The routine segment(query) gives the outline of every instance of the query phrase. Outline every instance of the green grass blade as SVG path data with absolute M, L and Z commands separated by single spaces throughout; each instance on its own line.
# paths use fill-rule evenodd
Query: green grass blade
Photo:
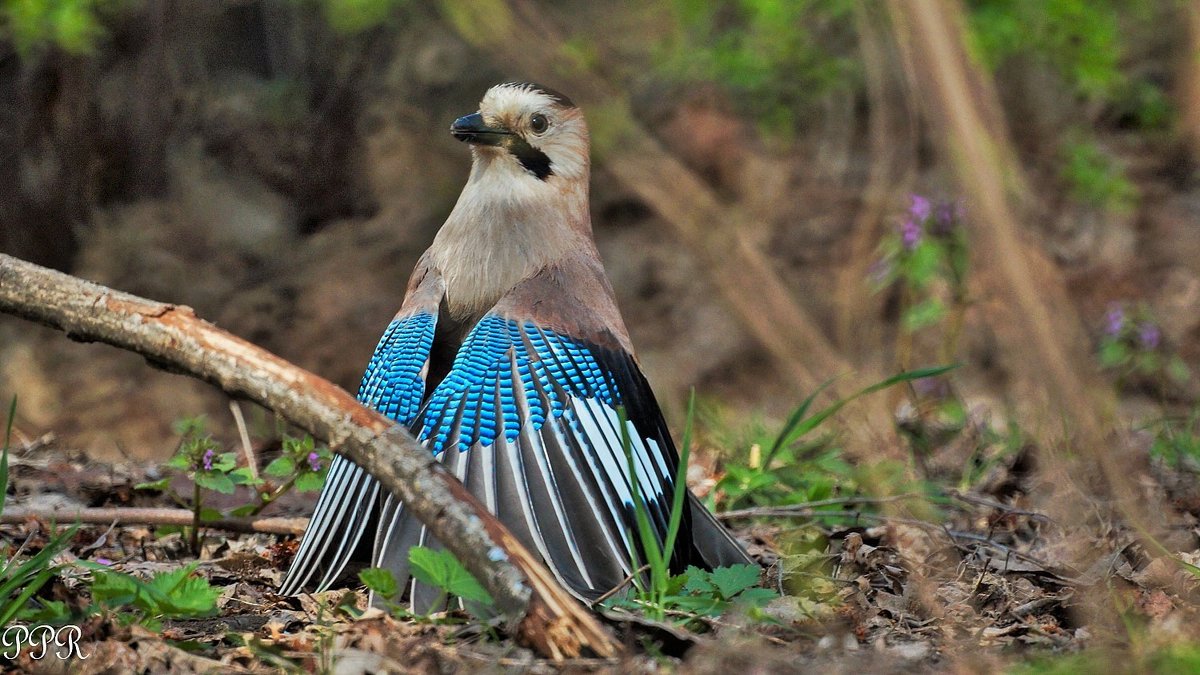
M 665 562 L 665 566 L 669 569 L 681 523 L 683 510 L 686 506 L 687 486 L 687 471 L 690 455 L 695 409 L 695 389 L 690 394 L 687 412 L 687 417 L 679 451 L 678 464 L 675 478 L 674 491 L 668 527 L 663 547 Z
M 650 567 L 652 587 L 656 586 L 655 579 L 664 572 L 663 554 L 650 522 L 647 506 L 641 494 L 637 471 L 632 449 L 632 441 L 630 436 L 624 407 L 620 406 L 617 410 L 621 431 L 621 439 L 628 466 L 638 534 L 646 560 L 646 564 Z
M 46 567 L 29 582 L 18 596 L 6 604 L 0 616 L 0 626 L 6 626 L 21 609 L 25 608 L 29 600 L 58 571 L 58 567 Z
M 3 449 L 0 453 L 0 514 L 2 516 L 5 504 L 8 482 L 8 456 L 10 445 L 12 431 L 15 419 L 15 412 L 18 398 L 14 395 L 10 403 Z
M 804 400 L 791 414 L 767 453 L 761 466 L 765 468 L 769 465 L 779 450 L 790 442 L 793 437 L 793 432 L 801 422 L 817 396 L 835 380 L 831 379 L 823 383 Z
M 861 397 L 900 383 L 938 376 L 957 368 L 958 364 L 917 369 L 903 372 L 885 379 L 837 401 L 809 417 L 803 417 L 815 396 L 832 382 L 825 382 L 794 412 L 773 445 L 762 466 L 767 466 L 778 450 L 789 445 L 808 433 L 849 403 Z

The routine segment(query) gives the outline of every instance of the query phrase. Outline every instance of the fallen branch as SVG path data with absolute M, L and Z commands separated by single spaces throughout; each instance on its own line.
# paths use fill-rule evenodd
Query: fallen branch
M 194 514 L 191 510 L 179 508 L 88 508 L 34 509 L 10 506 L 0 516 L 0 524 L 17 524 L 32 519 L 55 522 L 61 524 L 80 523 L 84 524 L 165 525 L 192 526 Z M 308 518 L 282 517 L 244 518 L 229 517 L 216 519 L 201 519 L 201 526 L 234 532 L 297 535 L 302 534 L 308 522 Z
M 485 586 L 519 638 L 552 659 L 577 656 L 586 649 L 605 658 L 618 652 L 618 645 L 591 615 L 554 580 L 542 564 L 401 426 L 361 404 L 337 386 L 196 317 L 191 308 L 146 300 L 0 254 L 0 310 L 65 331 L 72 340 L 105 342 L 140 354 L 156 365 L 207 381 L 233 396 L 254 400 L 314 435 L 376 477 L 384 488 L 392 491 Z

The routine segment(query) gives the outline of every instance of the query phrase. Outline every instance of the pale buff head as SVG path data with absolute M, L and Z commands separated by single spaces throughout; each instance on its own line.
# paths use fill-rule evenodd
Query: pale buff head
M 562 182 L 587 181 L 589 162 L 589 139 L 586 123 L 580 110 L 566 97 L 552 90 L 532 83 L 514 82 L 494 86 L 485 93 L 477 113 L 460 117 L 450 128 L 456 137 L 472 145 L 477 164 L 486 169 L 510 172 L 514 178 L 525 178 L 543 182 L 549 187 L 561 187 Z

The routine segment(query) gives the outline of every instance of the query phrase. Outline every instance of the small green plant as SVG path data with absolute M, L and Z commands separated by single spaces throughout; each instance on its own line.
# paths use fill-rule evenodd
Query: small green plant
M 963 209 L 960 203 L 949 202 L 933 203 L 924 196 L 912 194 L 909 208 L 898 228 L 880 242 L 880 257 L 871 270 L 871 280 L 876 292 L 892 289 L 898 290 L 900 303 L 900 330 L 897 336 L 896 356 L 899 367 L 905 369 L 912 365 L 912 334 L 939 325 L 949 317 L 949 325 L 943 328 L 940 359 L 948 361 L 954 358 L 968 303 L 968 271 L 969 253 L 966 229 L 963 225 Z
M 185 499 L 171 488 L 171 476 L 155 481 L 138 484 L 136 488 L 166 492 L 174 501 L 193 510 L 193 524 L 189 531 L 189 539 L 193 552 L 199 552 L 199 529 L 204 521 L 221 519 L 225 514 L 203 506 L 204 489 L 231 495 L 239 485 L 252 488 L 256 498 L 254 502 L 232 509 L 227 515 L 237 517 L 254 515 L 292 488 L 305 492 L 319 491 L 324 482 L 332 455 L 326 446 L 317 447 L 311 437 L 295 438 L 284 436 L 282 443 L 282 453 L 264 469 L 264 474 L 282 480 L 277 484 L 263 480 L 248 466 L 238 466 L 237 453 L 225 451 L 206 431 L 203 417 L 183 419 L 176 423 L 176 432 L 181 435 L 181 441 L 175 454 L 163 465 L 187 477 L 192 483 L 191 500 Z
M 657 622 L 682 617 L 685 625 L 704 617 L 715 617 L 729 610 L 735 603 L 750 608 L 760 606 L 777 595 L 768 589 L 756 589 L 760 571 L 757 565 L 738 565 L 715 569 L 710 573 L 690 565 L 681 575 L 670 575 L 670 564 L 686 504 L 687 486 L 686 479 L 695 413 L 695 392 L 691 394 L 688 406 L 687 418 L 681 444 L 667 531 L 662 541 L 657 538 L 651 525 L 648 507 L 641 492 L 624 408 L 618 408 L 623 446 L 630 475 L 637 533 L 630 533 L 630 548 L 634 553 L 634 566 L 637 571 L 632 577 L 633 593 L 625 595 L 613 595 L 607 602 L 608 606 L 642 611 Z M 639 560 L 639 550 L 646 560 Z
M 156 573 L 149 581 L 143 581 L 131 575 L 118 572 L 96 563 L 81 563 L 91 570 L 93 579 L 90 586 L 93 609 L 114 611 L 119 624 L 137 623 L 151 630 L 160 630 L 162 619 L 212 616 L 216 611 L 216 601 L 222 592 L 221 588 L 211 586 L 208 581 L 195 573 L 196 563 L 176 570 Z
M 1178 384 L 1187 382 L 1191 376 L 1191 370 L 1181 358 L 1173 352 L 1163 339 L 1161 328 L 1149 308 L 1143 304 L 1111 303 L 1106 311 L 1099 347 L 1098 356 L 1101 366 L 1115 373 L 1119 383 L 1134 377 L 1148 378 L 1157 383 L 1163 392 L 1171 381 Z
M 812 437 L 822 424 L 849 403 L 859 398 L 895 385 L 943 375 L 956 366 L 942 366 L 903 372 L 870 386 L 814 412 L 810 411 L 817 397 L 830 383 L 818 388 L 795 409 L 778 432 L 750 445 L 744 459 L 727 463 L 725 475 L 719 480 L 714 491 L 723 496 L 722 506 L 727 510 L 764 506 L 775 506 L 829 500 L 837 494 L 855 494 L 863 481 L 859 471 L 845 462 L 839 449 L 828 434 Z M 840 505 L 830 504 L 817 509 L 840 510 Z M 876 470 L 888 469 L 879 465 Z
M 65 612 L 64 604 L 38 599 L 34 597 L 64 566 L 53 562 L 68 547 L 78 529 L 76 525 L 51 536 L 41 550 L 26 559 L 24 555 L 29 539 L 15 551 L 5 544 L 3 554 L 4 562 L 0 564 L 0 628 L 6 627 L 12 620 L 50 619 Z M 17 401 L 14 395 L 9 408 L 4 443 L 0 456 L 0 514 L 3 513 L 8 484 L 8 459 Z
M 1192 411 L 1188 419 L 1184 420 L 1167 418 L 1157 423 L 1153 442 L 1151 446 L 1151 455 L 1160 459 L 1177 469 L 1200 473 L 1200 405 Z
M 1116 213 L 1123 214 L 1131 212 L 1136 204 L 1138 196 L 1137 190 L 1120 166 L 1113 158 L 1101 150 L 1095 141 L 1085 138 L 1077 138 L 1063 145 L 1061 175 L 1068 186 L 1071 195 L 1076 201 Z
M 156 481 L 137 484 L 136 489 L 158 490 L 165 492 L 181 505 L 190 507 L 193 513 L 193 523 L 188 533 L 191 550 L 198 555 L 200 548 L 199 533 L 202 521 L 206 519 L 219 519 L 222 514 L 212 509 L 205 509 L 203 505 L 203 488 L 230 495 L 234 492 L 237 484 L 251 484 L 254 478 L 248 468 L 238 469 L 236 454 L 232 452 L 220 452 L 221 447 L 205 430 L 205 422 L 203 416 L 177 421 L 175 431 L 182 436 L 176 452 L 163 466 L 184 474 L 192 482 L 192 494 L 190 504 L 170 487 L 170 476 Z
M 643 591 L 626 597 L 616 596 L 608 601 L 609 606 L 641 611 L 658 621 L 672 619 L 691 629 L 703 629 L 705 619 L 718 618 L 736 608 L 753 611 L 761 608 L 778 596 L 776 591 L 758 586 L 761 570 L 757 565 L 740 564 L 706 571 L 691 565 L 682 573 L 668 578 L 668 582 L 662 593 L 648 594 Z
M 479 617 L 488 614 L 495 603 L 493 599 L 483 586 L 462 564 L 453 554 L 444 549 L 437 550 L 422 546 L 414 546 L 409 551 L 409 559 L 412 576 L 419 582 L 440 590 L 444 595 L 432 605 L 440 608 L 450 597 L 460 598 L 469 612 Z M 384 601 L 393 615 L 411 618 L 427 618 L 414 616 L 399 604 L 401 589 L 391 571 L 380 568 L 370 568 L 359 573 L 359 577 L 364 585 Z
M 264 481 L 258 481 L 255 485 L 261 488 L 257 493 L 259 499 L 258 503 L 244 506 L 234 510 L 230 515 L 257 515 L 265 507 L 291 489 L 307 493 L 319 492 L 324 484 L 332 457 L 330 450 L 324 446 L 317 446 L 311 436 L 296 438 L 285 435 L 282 441 L 282 450 L 281 455 L 267 465 L 263 471 L 265 475 L 282 480 L 278 485 L 268 484 Z

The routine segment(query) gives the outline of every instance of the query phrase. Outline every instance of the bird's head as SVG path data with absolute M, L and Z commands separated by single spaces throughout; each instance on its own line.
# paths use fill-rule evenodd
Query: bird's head
M 487 91 L 480 104 L 479 111 L 459 118 L 451 125 L 451 133 L 460 140 L 471 144 L 478 164 L 482 159 L 485 164 L 550 184 L 587 178 L 589 144 L 588 131 L 581 111 L 566 97 L 550 89 L 528 82 L 515 82 L 496 85 Z

